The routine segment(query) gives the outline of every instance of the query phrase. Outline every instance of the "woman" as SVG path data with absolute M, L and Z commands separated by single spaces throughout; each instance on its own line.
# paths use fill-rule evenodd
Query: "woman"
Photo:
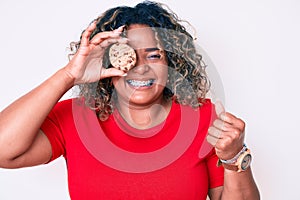
M 214 106 L 206 96 L 209 89 L 209 83 L 201 56 L 197 53 L 191 36 L 180 23 L 176 15 L 158 3 L 146 1 L 132 8 L 123 6 L 110 9 L 93 21 L 83 33 L 79 42 L 71 45 L 73 52 L 69 63 L 40 85 L 13 103 L 0 113 L 0 166 L 6 168 L 17 168 L 45 164 L 63 155 L 66 160 L 68 171 L 69 190 L 71 199 L 206 199 L 207 195 L 212 199 L 259 199 L 259 193 L 248 164 L 251 157 L 247 148 L 244 144 L 244 121 L 217 108 L 214 113 Z M 113 67 L 110 58 L 110 52 L 113 44 L 126 44 L 133 48 L 136 55 L 133 65 L 124 71 Z M 80 97 L 59 102 L 60 97 L 75 85 L 79 85 Z M 207 145 L 206 140 L 215 147 Z

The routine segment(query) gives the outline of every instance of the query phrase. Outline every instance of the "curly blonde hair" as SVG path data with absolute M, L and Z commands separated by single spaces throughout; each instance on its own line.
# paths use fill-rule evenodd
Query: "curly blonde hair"
M 206 66 L 202 59 L 201 55 L 197 53 L 193 38 L 183 25 L 184 20 L 180 20 L 174 12 L 169 9 L 166 5 L 160 3 L 149 1 L 145 1 L 133 7 L 121 6 L 109 9 L 96 19 L 97 25 L 90 38 L 94 37 L 97 33 L 105 31 L 111 31 L 123 25 L 127 27 L 132 24 L 145 24 L 152 28 L 159 43 L 161 43 L 165 51 L 169 68 L 168 81 L 166 86 L 163 92 L 163 96 L 168 100 L 173 100 L 180 104 L 189 105 L 195 108 L 201 106 L 210 87 L 210 82 L 205 71 Z M 79 95 L 85 99 L 85 103 L 96 111 L 100 120 L 106 120 L 113 111 L 114 107 L 113 101 L 115 97 L 114 87 L 111 78 L 106 78 L 96 82 L 83 84 L 79 85 L 80 93 Z M 106 53 L 103 60 L 103 66 L 107 68 L 112 67 Z M 71 43 L 71 49 L 75 54 L 80 45 L 80 41 Z

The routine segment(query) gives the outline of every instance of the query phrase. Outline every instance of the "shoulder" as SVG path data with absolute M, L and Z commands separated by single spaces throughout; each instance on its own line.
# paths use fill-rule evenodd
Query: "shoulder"
M 72 115 L 72 108 L 73 100 L 75 99 L 64 99 L 66 100 L 62 100 L 56 103 L 51 111 L 48 116 L 48 118 L 57 119 L 65 118 Z
M 56 104 L 54 108 L 64 108 L 72 106 L 72 103 L 74 99 L 65 99 L 63 100 L 62 100 L 56 103 Z
M 61 100 L 55 104 L 55 105 L 52 110 L 52 111 L 57 112 L 68 112 L 72 110 L 75 104 L 78 104 L 78 102 L 82 102 L 77 98 L 69 98 L 71 99 L 67 99 Z

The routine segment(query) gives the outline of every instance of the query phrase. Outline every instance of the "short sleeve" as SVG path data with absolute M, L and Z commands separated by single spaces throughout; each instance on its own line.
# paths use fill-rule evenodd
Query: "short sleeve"
M 208 170 L 209 180 L 209 187 L 210 189 L 213 188 L 220 186 L 222 186 L 224 182 L 224 168 L 221 166 L 217 166 L 218 158 L 216 154 L 214 149 L 207 155 L 206 160 Z
M 43 123 L 41 127 L 41 129 L 43 132 L 47 137 L 50 142 L 52 149 L 52 156 L 50 160 L 48 161 L 50 162 L 63 155 L 64 157 L 65 153 L 64 143 L 65 145 L 65 143 L 61 127 L 60 126 L 59 116 L 60 110 L 62 106 L 60 102 L 52 109 L 52 110 L 46 118 Z

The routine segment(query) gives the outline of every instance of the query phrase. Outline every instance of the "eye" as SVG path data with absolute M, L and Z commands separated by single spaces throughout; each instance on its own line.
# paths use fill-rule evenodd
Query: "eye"
M 147 59 L 161 59 L 162 55 L 159 53 L 154 53 L 149 55 L 148 54 Z

